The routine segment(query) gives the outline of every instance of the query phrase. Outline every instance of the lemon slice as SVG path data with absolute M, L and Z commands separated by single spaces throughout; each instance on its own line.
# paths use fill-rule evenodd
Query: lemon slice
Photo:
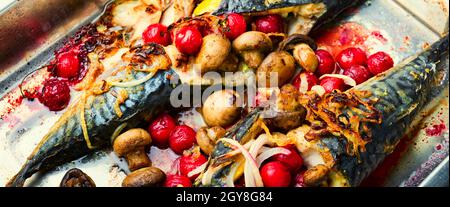
M 195 8 L 194 13 L 193 11 L 194 16 L 198 16 L 203 14 L 206 13 L 210 13 L 214 11 L 219 7 L 222 0 L 204 0 Z

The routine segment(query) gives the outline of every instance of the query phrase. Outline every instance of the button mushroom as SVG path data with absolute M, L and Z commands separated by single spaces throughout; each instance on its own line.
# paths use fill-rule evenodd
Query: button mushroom
M 306 71 L 314 73 L 317 68 L 319 61 L 314 51 L 317 49 L 317 46 L 313 39 L 307 36 L 299 34 L 294 34 L 286 38 L 281 44 L 280 42 L 279 50 L 290 51 L 292 50 L 293 56 L 297 63 Z
M 217 139 L 222 138 L 226 131 L 222 127 L 218 126 L 213 126 L 215 127 L 207 128 L 202 128 L 197 131 L 196 138 L 197 143 L 202 151 L 207 155 L 209 155 L 213 150 L 215 146 Z
M 265 81 L 265 87 L 271 87 L 282 86 L 292 78 L 295 74 L 296 67 L 295 66 L 295 61 L 293 57 L 289 53 L 285 51 L 277 51 L 269 54 L 260 65 L 257 70 L 257 81 Z M 277 74 L 278 78 L 278 85 L 271 85 L 271 79 L 273 79 L 272 74 Z
M 242 101 L 239 95 L 235 91 L 228 89 L 224 89 L 226 90 L 217 91 L 210 95 L 206 100 L 203 106 L 202 110 L 202 114 L 204 119 L 208 126 L 219 126 L 226 127 L 230 125 L 239 118 L 241 112 L 241 108 L 237 106 Z
M 131 173 L 124 179 L 122 183 L 122 187 L 157 187 L 162 185 L 166 178 L 166 176 L 164 172 L 158 168 L 154 167 L 145 167 L 147 168 L 142 168 Z
M 152 140 L 149 133 L 143 129 L 135 128 L 137 129 L 131 129 L 120 135 L 114 140 L 113 147 L 114 151 L 116 152 L 118 156 L 126 158 L 130 171 L 134 171 L 141 168 L 151 166 L 151 162 L 145 151 L 145 147 L 151 144 Z
M 231 49 L 231 44 L 229 40 L 225 36 L 221 34 L 210 34 L 202 38 L 204 39 L 201 48 L 199 52 L 195 58 L 195 63 L 200 67 L 201 73 L 205 73 L 217 69 L 225 61 L 229 54 Z
M 306 186 L 317 186 L 327 179 L 328 174 L 330 170 L 328 167 L 322 164 L 318 164 L 320 165 L 315 166 L 312 168 L 307 170 L 304 174 L 304 182 Z
M 64 176 L 60 184 L 60 187 L 96 187 L 96 186 L 93 180 L 86 174 L 79 169 L 75 168 L 74 168 L 70 170 L 64 175 Z
M 267 34 L 260 32 L 254 31 L 250 31 L 244 33 L 234 40 L 232 45 L 234 50 L 242 57 L 244 61 L 249 67 L 254 69 L 258 68 L 263 61 L 265 56 L 268 52 L 272 50 L 273 44 L 270 38 Z

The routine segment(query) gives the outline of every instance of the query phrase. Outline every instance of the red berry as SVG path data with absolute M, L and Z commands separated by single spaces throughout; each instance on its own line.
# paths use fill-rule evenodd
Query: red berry
M 290 153 L 286 155 L 284 154 L 279 154 L 275 155 L 270 159 L 273 161 L 278 161 L 288 167 L 293 174 L 299 170 L 303 165 L 303 160 L 302 158 L 294 147 L 284 147 L 289 150 L 290 150 Z
M 62 53 L 57 56 L 57 63 L 56 72 L 57 76 L 64 78 L 71 78 L 77 76 L 79 71 L 80 63 L 77 55 L 73 52 L 69 51 L 69 52 Z
M 283 33 L 284 31 L 284 21 L 282 17 L 278 15 L 274 14 L 270 14 L 272 15 L 268 15 L 259 17 L 255 20 L 256 30 L 265 33 Z
M 348 69 L 344 70 L 344 72 L 343 74 L 350 77 L 355 80 L 356 83 L 359 84 L 364 82 L 372 77 L 372 75 L 369 71 L 369 70 L 364 67 L 365 66 L 356 65 L 354 66 L 353 66 Z
M 169 139 L 170 136 L 176 126 L 176 123 L 174 119 L 169 115 L 164 113 L 158 117 L 152 122 L 148 128 L 148 130 L 152 138 L 154 145 L 160 148 L 166 148 L 168 147 Z
M 169 145 L 172 150 L 176 153 L 178 154 L 182 154 L 184 150 L 186 150 L 190 148 L 194 145 L 196 138 L 196 133 L 191 127 L 184 125 L 179 125 L 181 126 L 176 126 L 173 131 L 169 138 Z
M 195 27 L 189 26 L 181 28 L 176 34 L 175 39 L 175 45 L 179 51 L 185 54 L 192 55 L 198 53 L 201 47 L 202 43 L 202 35 Z
M 300 171 L 302 172 L 297 173 L 296 177 L 295 175 L 293 186 L 296 187 L 306 187 L 305 183 L 304 182 L 304 175 L 305 171 Z
M 70 100 L 70 89 L 68 85 L 65 81 L 63 81 L 56 79 L 50 79 L 46 81 L 45 81 L 42 92 L 38 98 L 40 102 L 46 106 L 52 111 L 59 111 L 65 108 L 68 104 Z
M 295 77 L 292 83 L 293 86 L 300 90 L 302 81 L 302 79 L 306 79 L 307 83 L 307 91 L 308 91 L 312 89 L 311 88 L 319 83 L 319 81 L 317 77 L 312 73 L 308 72 L 304 72 L 302 73 L 301 73 Z M 306 91 L 302 91 L 302 92 L 306 92 Z
M 239 36 L 247 30 L 247 24 L 245 19 L 242 15 L 234 13 L 230 13 L 232 14 L 228 14 L 226 18 L 227 26 L 227 27 L 224 32 L 228 39 L 233 40 Z
M 340 67 L 344 69 L 348 69 L 352 66 L 357 65 L 361 65 L 365 66 L 367 63 L 367 56 L 365 52 L 359 48 L 355 48 L 351 47 L 353 48 L 348 48 L 344 50 L 339 53 L 336 59 Z
M 195 180 L 198 176 L 199 174 L 194 175 L 190 177 L 187 175 L 193 170 L 194 170 L 202 165 L 207 162 L 207 158 L 203 155 L 199 153 L 194 153 L 190 155 L 185 155 L 180 158 L 180 164 L 179 162 L 180 172 L 181 174 L 190 178 L 188 179 Z
M 343 91 L 346 89 L 346 85 L 344 81 L 342 79 L 333 77 L 327 77 L 323 79 L 322 79 L 320 83 L 321 86 L 325 89 L 326 93 L 329 93 L 336 89 L 342 91 Z
M 276 161 L 274 161 L 266 164 L 261 168 L 260 173 L 265 187 L 288 187 L 291 181 L 291 175 L 289 171 L 288 167 L 287 167 L 281 163 Z
M 393 60 L 387 53 L 383 52 L 379 52 L 370 56 L 368 60 L 368 68 L 371 73 L 375 75 L 376 75 L 385 71 L 393 67 L 394 66 L 394 62 Z
M 192 184 L 189 178 L 185 176 L 181 175 L 168 175 L 164 184 L 164 187 L 192 187 Z
M 154 43 L 159 44 L 165 46 L 169 45 L 171 41 L 170 37 L 171 38 L 166 26 L 162 24 L 156 23 L 158 24 L 153 24 L 147 27 L 147 28 L 142 34 L 144 42 L 147 44 L 150 43 Z
M 336 66 L 335 60 L 334 60 L 332 55 L 327 51 L 323 50 L 317 50 L 316 53 L 316 55 L 319 61 L 319 64 L 317 68 L 316 73 L 319 77 L 326 74 L 331 74 L 335 70 Z

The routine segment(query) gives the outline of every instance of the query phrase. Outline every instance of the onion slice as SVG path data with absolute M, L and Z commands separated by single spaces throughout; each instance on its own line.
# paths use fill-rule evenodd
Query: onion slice
M 274 147 L 276 148 L 271 148 L 261 153 L 256 159 L 257 165 L 258 163 L 258 168 L 260 167 L 263 162 L 273 156 L 278 154 L 282 154 L 286 155 L 290 154 L 290 151 L 288 149 L 280 147 Z
M 299 89 L 300 93 L 306 93 L 308 90 L 309 86 L 306 75 L 307 74 L 304 73 L 300 74 L 300 85 Z
M 318 79 L 321 80 L 328 77 L 337 78 L 342 79 L 346 85 L 348 85 L 354 87 L 357 85 L 355 80 L 348 76 L 339 74 L 327 74 L 323 75 Z
M 208 164 L 208 162 L 205 162 L 205 163 L 196 168 L 188 173 L 187 176 L 189 177 L 193 177 L 195 175 L 200 174 L 205 168 L 206 170 L 206 168 Z
M 326 91 L 323 86 L 317 85 L 315 87 L 314 85 L 311 89 L 311 91 L 312 91 L 316 92 L 319 96 L 323 96 L 326 92 Z

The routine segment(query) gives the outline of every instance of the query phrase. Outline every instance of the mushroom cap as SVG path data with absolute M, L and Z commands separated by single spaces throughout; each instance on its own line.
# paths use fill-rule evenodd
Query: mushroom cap
M 272 50 L 273 46 L 273 45 L 272 41 L 268 35 L 262 32 L 256 31 L 250 31 L 242 34 L 232 42 L 233 49 L 239 52 L 242 51 L 253 50 L 257 50 L 262 52 L 266 52 Z
M 152 140 L 150 135 L 146 130 L 138 128 L 134 128 L 136 129 L 131 129 L 123 133 L 117 137 L 114 141 L 113 147 L 114 151 L 119 155 L 117 156 L 122 156 L 130 152 L 148 145 L 151 144 Z
M 142 168 L 135 171 L 127 175 L 127 177 L 123 180 L 122 185 L 124 187 L 154 187 L 158 186 L 164 182 L 166 178 L 166 176 L 164 172 L 160 169 L 155 167 L 145 167 L 147 168 Z
M 60 184 L 60 187 L 96 187 L 95 183 L 94 182 L 89 176 L 79 169 L 77 168 L 72 168 L 74 169 L 70 169 L 64 176 Z
M 289 36 L 284 40 L 280 43 L 278 51 L 279 50 L 290 50 L 294 49 L 295 46 L 302 43 L 307 44 L 313 51 L 317 50 L 317 45 L 313 39 L 305 35 L 299 34 L 293 34 Z

